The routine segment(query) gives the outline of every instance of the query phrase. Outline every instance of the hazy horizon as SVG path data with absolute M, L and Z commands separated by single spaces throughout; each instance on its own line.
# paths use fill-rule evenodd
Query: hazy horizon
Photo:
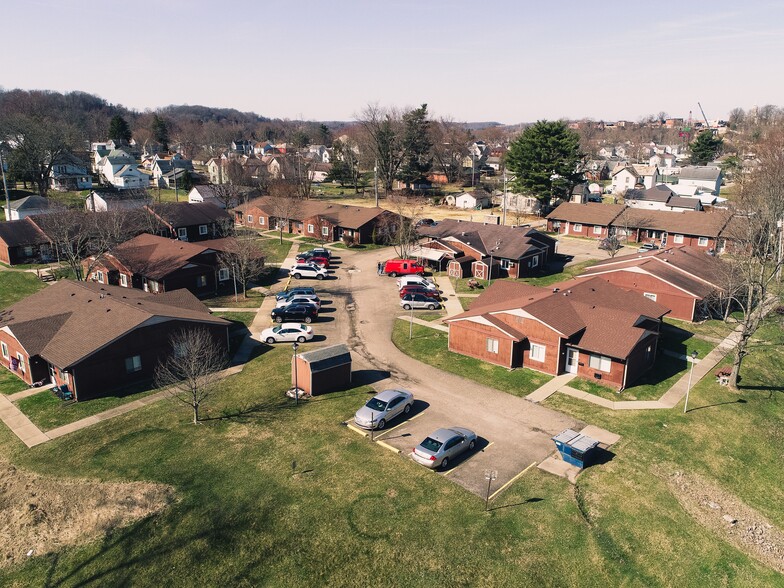
M 272 6 L 237 0 L 218 5 L 202 1 L 173 0 L 150 11 L 130 11 L 114 6 L 97 6 L 84 0 L 32 0 L 3 8 L 6 47 L 20 48 L 1 65 L 0 87 L 90 92 L 116 104 L 141 111 L 182 104 L 234 108 L 271 118 L 347 122 L 368 103 L 409 108 L 427 102 L 432 116 L 449 116 L 458 121 L 516 124 L 546 118 L 633 120 L 663 111 L 674 117 L 701 119 L 697 102 L 701 102 L 709 119 L 726 118 L 732 108 L 783 102 L 784 83 L 768 66 L 784 56 L 784 6 L 767 1 L 750 0 L 742 6 L 723 0 L 704 6 L 679 6 L 675 15 L 613 0 L 596 6 L 550 6 L 505 0 L 492 4 L 492 11 L 476 13 L 476 3 L 435 1 L 424 5 L 413 0 L 398 0 L 379 5 L 351 0 L 329 4 L 309 0 Z

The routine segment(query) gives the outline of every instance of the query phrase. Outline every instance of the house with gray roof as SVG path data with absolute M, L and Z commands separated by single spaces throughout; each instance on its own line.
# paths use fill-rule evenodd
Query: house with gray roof
M 719 194 L 723 179 L 723 171 L 718 166 L 686 166 L 680 169 L 678 176 L 678 185 L 700 188 L 704 192 L 709 192 L 715 196 Z
M 5 216 L 6 221 L 16 220 L 20 220 L 26 217 L 36 215 L 50 213 L 50 202 L 47 198 L 37 195 L 31 195 L 19 199 L 10 201 L 10 206 L 4 206 Z

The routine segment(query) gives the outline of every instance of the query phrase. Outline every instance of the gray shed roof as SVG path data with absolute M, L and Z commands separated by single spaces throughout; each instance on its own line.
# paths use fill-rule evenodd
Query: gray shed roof
M 315 373 L 333 368 L 339 366 L 352 363 L 351 356 L 348 348 L 344 343 L 332 346 L 318 349 L 300 354 L 299 357 L 304 361 L 310 364 L 311 373 Z

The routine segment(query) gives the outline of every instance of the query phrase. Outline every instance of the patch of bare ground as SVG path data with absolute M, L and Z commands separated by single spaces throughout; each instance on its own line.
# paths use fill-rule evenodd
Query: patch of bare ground
M 681 505 L 696 521 L 728 541 L 748 555 L 784 574 L 784 532 L 769 522 L 764 516 L 729 493 L 696 475 L 676 470 L 668 473 L 660 473 Z
M 70 480 L 43 476 L 17 468 L 7 462 L 0 460 L 0 568 L 7 567 L 24 559 L 29 555 L 40 555 L 58 550 L 62 547 L 87 542 L 98 538 L 113 529 L 123 526 L 161 510 L 174 500 L 174 491 L 172 487 L 160 484 L 139 482 L 123 483 L 108 483 L 79 479 Z

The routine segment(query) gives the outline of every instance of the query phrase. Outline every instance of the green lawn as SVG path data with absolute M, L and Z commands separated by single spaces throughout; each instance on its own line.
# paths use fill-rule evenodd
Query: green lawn
M 523 278 L 515 281 L 521 281 L 536 286 L 547 287 L 554 283 L 571 279 L 582 273 L 586 268 L 595 264 L 597 260 L 586 260 L 566 267 L 562 272 L 554 274 L 539 277 Z
M 249 328 L 257 313 L 253 312 L 215 312 L 214 315 L 239 324 Z
M 55 396 L 51 390 L 46 390 L 34 395 L 22 399 L 16 402 L 17 407 L 35 424 L 44 431 L 52 429 L 127 403 L 148 395 L 154 392 L 150 385 L 140 385 L 132 388 L 127 391 L 119 392 L 114 396 L 110 396 L 77 402 L 65 402 Z
M 458 301 L 459 300 L 464 311 L 469 310 L 470 307 L 473 302 L 476 298 L 472 297 L 458 297 Z
M 270 238 L 261 238 L 259 243 L 263 250 L 265 255 L 265 262 L 268 264 L 280 264 L 284 261 L 292 247 L 292 243 L 288 241 L 281 243 L 278 239 Z
M 247 297 L 243 297 L 242 291 L 238 291 L 236 299 L 234 293 L 230 294 L 203 299 L 201 300 L 207 307 L 214 308 L 259 308 L 264 299 L 264 295 L 257 291 L 251 290 L 247 290 Z
M 735 328 L 736 324 L 732 319 L 741 319 L 740 313 L 732 313 L 729 324 L 719 320 L 709 320 L 698 323 L 691 323 L 666 317 L 663 319 L 665 323 L 693 333 L 698 337 L 705 337 L 718 339 L 722 339 L 728 335 Z
M 781 345 L 758 349 L 747 358 L 747 381 L 777 390 L 749 388 L 737 395 L 706 380 L 695 387 L 687 416 L 678 411 L 607 411 L 562 395 L 553 395 L 546 404 L 623 435 L 610 461 L 581 473 L 577 486 L 533 468 L 490 504 L 495 509 L 485 514 L 483 501 L 452 482 L 390 452 L 341 426 L 368 397 L 368 389 L 356 389 L 317 398 L 295 409 L 281 393 L 288 386 L 290 350 L 271 349 L 227 381 L 204 413 L 208 420 L 201 426 L 190 425 L 188 409 L 164 401 L 29 450 L 0 425 L 0 452 L 19 467 L 54 476 L 91 478 L 106 481 L 146 480 L 173 485 L 179 499 L 165 511 L 127 527 L 110 531 L 105 538 L 49 555 L 35 555 L 18 566 L 0 571 L 0 584 L 12 586 L 216 586 L 725 586 L 766 587 L 784 585 L 783 578 L 696 523 L 680 506 L 662 478 L 674 470 L 704 475 L 784 528 L 784 468 L 776 438 L 784 423 L 782 363 L 784 356 Z
M 444 311 L 434 311 L 436 312 L 431 312 L 415 313 L 414 317 L 426 321 L 436 321 L 445 317 L 447 313 Z
M 47 286 L 33 274 L 28 272 L 6 271 L 0 272 L 0 308 L 5 308 L 32 294 Z
M 518 396 L 525 396 L 550 380 L 552 376 L 527 369 L 511 370 L 469 357 L 448 351 L 448 333 L 418 325 L 413 325 L 413 338 L 409 340 L 409 325 L 407 321 L 397 320 L 394 326 L 392 337 L 394 343 L 403 352 L 423 362 L 441 369 Z
M 8 363 L 3 360 L 3 364 L 6 369 L 0 369 L 0 394 L 8 395 L 28 389 L 28 384 L 22 380 L 7 368 Z
M 696 350 L 699 358 L 703 358 L 715 348 L 717 344 L 698 337 L 693 333 L 689 331 L 690 325 L 686 323 L 676 324 L 665 323 L 662 328 L 659 345 L 660 350 L 668 350 L 685 355 L 689 355 Z
M 331 246 L 332 248 L 345 250 L 358 251 L 370 251 L 387 248 L 389 247 L 389 245 L 383 244 L 372 243 L 353 245 L 349 248 L 343 242 L 338 242 Z

